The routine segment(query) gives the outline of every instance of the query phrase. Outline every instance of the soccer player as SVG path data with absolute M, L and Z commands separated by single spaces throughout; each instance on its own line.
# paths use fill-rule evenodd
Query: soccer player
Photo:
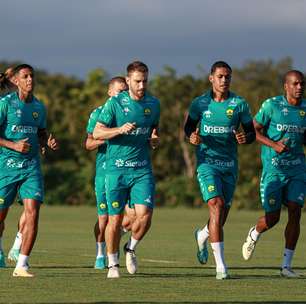
M 146 92 L 148 76 L 148 68 L 143 62 L 135 61 L 128 65 L 126 78 L 129 90 L 109 99 L 106 103 L 99 117 L 93 133 L 94 138 L 108 140 L 108 144 L 106 160 L 106 192 L 109 215 L 109 222 L 107 226 L 106 239 L 109 265 L 108 278 L 119 278 L 119 256 L 118 258 L 120 235 L 120 229 L 123 217 L 124 208 L 127 201 L 135 208 L 135 220 L 132 225 L 131 236 L 124 248 L 126 256 L 126 266 L 129 273 L 134 274 L 137 270 L 137 265 L 135 249 L 140 240 L 144 237 L 150 226 L 154 205 L 154 195 L 155 185 L 151 165 L 149 143 L 154 150 L 158 144 L 159 139 L 157 130 L 160 113 L 160 104 L 158 100 Z
M 303 147 L 306 143 L 306 100 L 302 99 L 305 86 L 304 76 L 300 71 L 292 70 L 285 74 L 284 79 L 284 96 L 279 96 L 267 99 L 262 105 L 254 120 L 257 140 L 262 144 L 262 148 L 261 155 L 263 167 L 260 185 L 261 200 L 265 215 L 259 218 L 255 226 L 250 229 L 245 242 L 242 248 L 242 255 L 245 260 L 249 260 L 254 252 L 256 244 L 261 234 L 270 229 L 279 221 L 282 204 L 286 205 L 288 210 L 288 221 L 285 230 L 285 246 L 280 274 L 285 277 L 292 278 L 300 276 L 291 269 L 291 263 L 299 236 L 300 230 L 300 225 L 301 209 L 304 203 L 306 191 L 306 171 L 305 158 Z
M 28 272 L 28 260 L 37 235 L 40 204 L 43 202 L 43 180 L 40 165 L 39 153 L 40 147 L 48 145 L 53 151 L 59 148 L 56 140 L 50 136 L 48 141 L 46 129 L 46 111 L 44 106 L 41 102 L 37 100 L 33 94 L 34 88 L 34 70 L 30 65 L 22 64 L 14 68 L 13 72 L 14 78 L 14 82 L 17 87 L 17 92 L 7 95 L 0 100 L 0 144 L 1 148 L 0 161 L 0 246 L 4 228 L 4 222 L 10 206 L 18 193 L 23 202 L 25 214 L 25 226 L 21 248 L 16 267 L 12 276 L 21 277 L 33 277 L 33 274 Z M 0 251 L 3 257 L 3 250 L 1 246 Z
M 103 106 L 100 106 L 91 113 L 87 126 L 87 137 L 85 143 L 86 149 L 91 151 L 97 149 L 98 149 L 96 160 L 95 189 L 97 205 L 98 219 L 94 227 L 94 231 L 96 242 L 96 254 L 95 269 L 103 269 L 107 267 L 106 262 L 106 258 L 105 231 L 108 220 L 108 215 L 105 191 L 105 157 L 107 145 L 104 140 L 96 139 L 93 138 L 92 134 Z M 119 77 L 119 76 L 111 79 L 109 83 L 108 94 L 110 97 L 115 96 L 121 92 L 127 90 L 128 88 L 124 77 Z
M 216 266 L 216 279 L 225 279 L 229 278 L 227 267 L 224 260 L 223 226 L 225 223 L 231 204 L 237 178 L 238 165 L 237 154 L 237 144 L 247 144 L 252 143 L 255 139 L 255 132 L 248 104 L 242 97 L 238 96 L 229 90 L 230 86 L 232 71 L 231 67 L 226 63 L 222 61 L 218 61 L 212 65 L 209 80 L 211 84 L 211 90 L 193 100 L 189 110 L 189 114 L 185 126 L 185 134 L 190 140 L 191 144 L 196 145 L 197 165 L 197 175 L 204 201 L 208 204 L 209 212 L 209 220 L 207 225 L 201 230 L 199 229 L 195 231 L 195 236 L 198 249 L 197 256 L 200 263 L 205 264 L 208 258 L 207 241 L 209 237 L 215 260 Z M 239 131 L 239 126 L 242 126 L 243 131 Z

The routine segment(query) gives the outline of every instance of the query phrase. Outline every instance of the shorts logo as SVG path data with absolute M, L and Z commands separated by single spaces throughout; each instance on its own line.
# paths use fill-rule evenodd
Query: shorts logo
M 106 209 L 106 204 L 104 203 L 100 203 L 99 207 L 101 208 L 99 209 Z
M 233 116 L 234 111 L 231 109 L 227 109 L 226 114 L 229 119 L 231 119 Z
M 33 112 L 32 115 L 35 120 L 38 119 L 39 115 L 39 113 L 37 112 Z
M 299 113 L 301 117 L 305 117 L 306 112 L 302 110 L 299 112 Z
M 2 198 L 0 198 L 0 205 L 4 204 L 4 199 Z
M 270 198 L 269 201 L 269 205 L 275 205 L 276 201 L 274 198 Z
M 209 185 L 208 188 L 208 192 L 213 192 L 215 190 L 215 186 L 213 185 Z
M 300 193 L 299 198 L 298 196 L 298 200 L 303 201 L 304 201 L 304 193 Z
M 144 111 L 144 115 L 147 116 L 151 115 L 151 109 L 149 108 L 145 108 Z
M 119 202 L 115 201 L 113 202 L 112 203 L 112 207 L 115 208 L 119 208 Z

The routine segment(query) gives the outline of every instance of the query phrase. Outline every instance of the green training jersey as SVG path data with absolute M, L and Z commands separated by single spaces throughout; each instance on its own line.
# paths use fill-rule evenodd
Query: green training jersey
M 238 130 L 241 123 L 246 124 L 252 122 L 249 106 L 243 98 L 231 92 L 230 91 L 228 99 L 222 102 L 218 102 L 213 99 L 211 90 L 193 100 L 189 110 L 189 116 L 194 120 L 200 122 L 200 132 L 199 132 L 202 142 L 197 148 L 196 150 L 198 166 L 197 170 L 199 173 L 207 171 L 207 165 L 223 172 L 230 171 L 236 174 L 238 165 L 237 160 L 237 142 L 235 137 L 234 130 Z
M 39 158 L 39 150 L 38 129 L 46 129 L 46 110 L 44 105 L 33 96 L 32 101 L 26 103 L 20 100 L 16 92 L 7 95 L 0 100 L 0 137 L 7 140 L 15 142 L 28 137 L 28 142 L 31 146 L 29 152 L 25 153 L 18 152 L 1 146 L 0 160 L 1 166 L 5 166 L 7 168 L 18 169 L 28 165 L 31 160 L 35 158 Z
M 302 100 L 299 106 L 290 105 L 284 96 L 278 96 L 266 100 L 262 105 L 261 108 L 255 117 L 256 122 L 263 126 L 263 135 L 276 142 L 284 139 L 284 143 L 288 146 L 289 150 L 279 154 L 272 148 L 262 144 L 261 151 L 261 156 L 264 170 L 271 173 L 293 175 L 304 173 L 306 169 L 304 152 L 303 147 L 304 134 L 306 131 L 306 100 Z
M 106 153 L 107 145 L 103 144 L 98 147 L 98 149 L 96 157 L 96 175 L 101 175 L 105 174 L 105 165 Z M 92 134 L 96 124 L 99 116 L 102 110 L 103 106 L 100 106 L 92 111 L 89 118 L 86 130 L 88 134 Z
M 142 171 L 146 172 L 151 171 L 150 151 L 148 140 L 151 135 L 153 127 L 158 125 L 160 114 L 160 101 L 147 93 L 141 100 L 134 100 L 130 97 L 129 93 L 125 91 L 109 99 L 104 106 L 98 119 L 98 121 L 110 128 L 119 127 L 128 122 L 131 123 L 136 123 L 136 128 L 127 134 L 119 135 L 109 140 L 106 155 L 106 169 L 108 173 L 122 171 L 123 170 L 127 172 L 137 170 L 138 172 Z

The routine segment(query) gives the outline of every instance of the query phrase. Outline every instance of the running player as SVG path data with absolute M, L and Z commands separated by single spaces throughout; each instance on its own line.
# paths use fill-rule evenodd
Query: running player
M 248 104 L 244 99 L 229 91 L 232 71 L 231 67 L 226 63 L 222 61 L 218 61 L 212 65 L 209 79 L 212 89 L 193 100 L 185 126 L 186 137 L 190 138 L 190 143 L 197 146 L 196 152 L 197 158 L 197 169 L 198 179 L 203 197 L 203 200 L 208 204 L 209 212 L 209 220 L 207 225 L 201 230 L 199 229 L 195 231 L 195 236 L 198 249 L 197 256 L 200 263 L 205 264 L 208 258 L 207 241 L 209 237 L 216 264 L 216 279 L 225 279 L 229 278 L 226 264 L 224 258 L 223 226 L 225 223 L 231 204 L 237 178 L 238 165 L 237 154 L 237 144 L 247 144 L 252 143 L 255 139 L 255 133 Z M 237 131 L 241 125 L 244 131 Z
M 95 269 L 103 269 L 107 267 L 106 260 L 105 230 L 108 220 L 108 216 L 106 199 L 105 192 L 105 155 L 107 146 L 104 140 L 94 139 L 92 135 L 95 126 L 97 122 L 97 119 L 103 107 L 104 106 L 100 106 L 93 111 L 90 116 L 87 127 L 87 136 L 85 144 L 86 149 L 91 151 L 97 149 L 98 149 L 96 160 L 95 189 L 97 205 L 98 219 L 94 227 L 94 231 L 96 242 L 96 254 Z M 121 92 L 128 89 L 126 82 L 124 77 L 119 77 L 119 76 L 111 79 L 109 83 L 108 94 L 110 97 L 115 96 Z
M 41 146 L 46 146 L 48 142 L 46 130 L 46 113 L 44 105 L 33 96 L 34 84 L 34 71 L 32 67 L 26 64 L 21 64 L 14 68 L 13 72 L 14 78 L 14 82 L 18 89 L 17 92 L 7 95 L 0 100 L 0 144 L 1 148 L 0 159 L 0 238 L 2 237 L 4 226 L 4 222 L 10 206 L 18 193 L 23 202 L 25 214 L 25 227 L 21 249 L 13 276 L 30 277 L 34 275 L 28 272 L 28 260 L 37 235 L 40 204 L 43 202 L 43 180 L 40 166 L 39 151 Z M 59 146 L 54 138 L 49 137 L 49 148 L 56 150 Z M 0 251 L 3 252 L 1 246 Z
M 108 140 L 108 145 L 106 159 L 106 192 L 109 215 L 109 222 L 107 226 L 106 239 L 109 265 L 108 278 L 119 278 L 119 259 L 118 255 L 119 249 L 120 231 L 125 205 L 128 199 L 135 209 L 135 220 L 131 227 L 132 234 L 128 242 L 124 247 L 126 255 L 126 266 L 129 274 L 135 274 L 137 270 L 137 265 L 135 249 L 140 240 L 144 237 L 150 226 L 154 205 L 154 195 L 155 185 L 151 166 L 149 142 L 154 150 L 158 144 L 159 138 L 157 132 L 160 113 L 160 104 L 158 100 L 146 92 L 148 76 L 148 68 L 143 62 L 135 61 L 128 65 L 126 78 L 129 90 L 109 99 L 102 110 L 93 134 L 94 138 Z
M 254 122 L 257 140 L 262 144 L 262 150 L 261 155 L 263 167 L 260 188 L 261 200 L 265 215 L 259 218 L 255 226 L 250 229 L 246 240 L 242 248 L 242 252 L 244 260 L 249 260 L 254 252 L 256 244 L 261 234 L 270 229 L 279 221 L 282 204 L 286 205 L 288 209 L 288 220 L 285 232 L 285 246 L 280 275 L 291 279 L 300 276 L 291 269 L 291 263 L 299 236 L 300 230 L 300 224 L 301 210 L 304 204 L 306 189 L 306 172 L 305 157 L 303 147 L 306 143 L 306 101 L 303 97 L 305 85 L 304 75 L 300 71 L 292 70 L 285 74 L 284 81 L 284 87 L 285 95 L 271 98 L 264 102 L 260 110 L 255 117 Z

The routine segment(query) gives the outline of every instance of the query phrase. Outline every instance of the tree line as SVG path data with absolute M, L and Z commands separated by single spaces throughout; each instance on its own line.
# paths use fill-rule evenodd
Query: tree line
M 51 74 L 42 70 L 36 70 L 36 84 L 35 95 L 46 105 L 48 112 L 48 130 L 59 140 L 61 149 L 55 153 L 49 152 L 42 161 L 46 188 L 45 203 L 50 204 L 62 204 L 75 205 L 88 204 L 95 205 L 95 199 L 93 187 L 95 170 L 95 152 L 89 152 L 84 149 L 84 141 L 86 137 L 86 125 L 90 114 L 92 110 L 106 101 L 107 97 L 107 84 L 110 78 L 107 72 L 102 69 L 96 69 L 89 72 L 85 80 L 60 74 Z M 149 84 L 149 92 L 161 100 L 161 112 L 160 127 L 161 143 L 159 149 L 152 152 L 153 166 L 157 185 L 156 190 L 156 204 L 160 206 L 174 206 L 183 205 L 196 207 L 203 205 L 196 178 L 195 169 L 196 165 L 194 149 L 185 138 L 183 130 L 184 121 L 191 101 L 211 87 L 208 80 L 208 72 L 202 71 L 201 76 L 183 75 L 178 75 L 174 69 L 166 66 L 161 74 L 151 77 Z M 231 90 L 245 98 L 248 102 L 254 116 L 258 110 L 262 102 L 269 97 L 283 94 L 282 79 L 285 72 L 292 69 L 292 58 L 284 58 L 276 62 L 271 60 L 249 61 L 240 68 L 234 68 Z M 239 178 L 233 204 L 233 208 L 245 208 L 254 209 L 260 207 L 259 192 L 259 182 L 261 170 L 260 151 L 260 144 L 255 144 L 239 147 Z M 16 64 L 16 62 L 0 62 L 0 71 L 4 71 L 8 67 Z

